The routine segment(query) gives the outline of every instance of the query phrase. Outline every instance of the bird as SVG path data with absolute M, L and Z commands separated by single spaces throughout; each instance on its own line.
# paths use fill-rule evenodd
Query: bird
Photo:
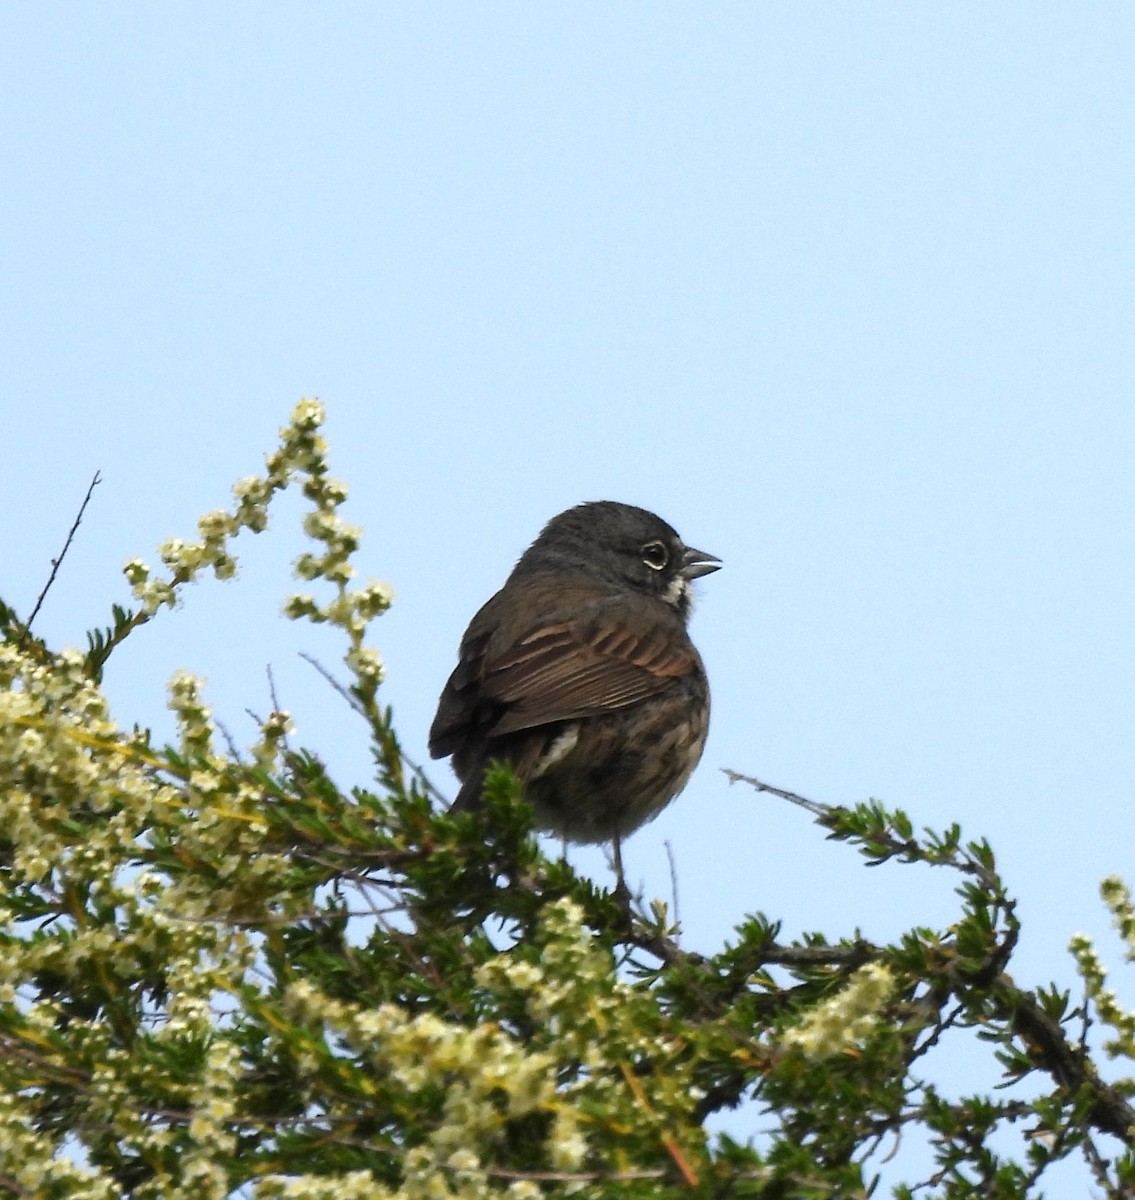
M 501 589 L 474 615 L 460 643 L 458 661 L 441 694 L 427 743 L 432 758 L 450 757 L 461 787 L 449 811 L 458 813 L 479 807 L 485 768 L 494 761 L 508 763 L 532 807 L 535 827 L 574 843 L 612 843 L 619 890 L 625 893 L 620 842 L 659 813 L 685 786 L 704 750 L 711 701 L 705 667 L 686 630 L 693 603 L 692 582 L 721 568 L 719 557 L 687 546 L 669 523 L 643 508 L 610 500 L 579 504 L 551 518 L 518 561 Z

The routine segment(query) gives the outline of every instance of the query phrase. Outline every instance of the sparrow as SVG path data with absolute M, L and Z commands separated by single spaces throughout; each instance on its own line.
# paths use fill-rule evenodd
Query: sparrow
M 708 729 L 710 699 L 705 667 L 686 630 L 692 606 L 692 581 L 720 569 L 721 559 L 686 545 L 672 527 L 652 512 L 620 502 L 584 502 L 552 518 L 518 561 L 502 588 L 475 614 L 462 639 L 457 664 L 444 687 L 428 739 L 432 758 L 450 757 L 461 787 L 450 811 L 473 810 L 480 803 L 484 770 L 494 760 L 509 764 L 532 807 L 536 826 L 574 843 L 612 842 L 619 885 L 623 890 L 620 841 L 655 816 L 683 789 L 702 754 Z

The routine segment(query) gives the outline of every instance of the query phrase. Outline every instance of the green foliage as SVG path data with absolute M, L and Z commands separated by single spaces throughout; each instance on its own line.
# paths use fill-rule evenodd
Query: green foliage
M 957 875 L 958 916 L 945 931 L 915 926 L 889 946 L 813 934 L 785 945 L 773 919 L 741 914 L 734 939 L 713 955 L 681 948 L 664 905 L 632 906 L 538 852 L 527 809 L 507 769 L 491 770 L 483 813 L 449 816 L 400 753 L 391 713 L 377 704 L 382 664 L 363 636 L 390 600 L 382 584 L 350 585 L 358 533 L 336 515 L 346 491 L 327 476 L 316 405 L 298 407 L 264 476 L 238 483 L 233 510 L 202 517 L 199 542 L 163 546 L 164 580 L 136 559 L 126 569 L 139 609 L 118 609 L 84 654 L 50 649 L 0 602 L 0 1194 L 42 1197 L 512 1197 L 864 1198 L 874 1190 L 886 1151 L 900 1138 L 925 1141 L 929 1153 L 896 1197 L 1039 1197 L 1050 1165 L 1075 1154 L 1100 1195 L 1128 1196 L 1135 1185 L 1134 1084 L 1105 1078 L 1086 1037 L 1090 1015 L 1111 1032 L 1106 1055 L 1135 1058 L 1135 1018 L 1116 1004 L 1092 945 L 1079 938 L 1072 948 L 1087 993 L 1079 1004 L 1057 987 L 1022 988 L 1008 972 L 1020 927 L 990 847 L 955 828 L 917 833 L 909 816 L 872 802 L 834 809 L 735 775 L 734 779 L 806 807 L 822 829 L 877 864 L 895 863 Z M 296 566 L 301 578 L 330 589 L 330 600 L 292 596 L 285 611 L 342 629 L 349 683 L 340 688 L 374 750 L 376 777 L 370 788 L 343 788 L 314 753 L 292 748 L 288 714 L 272 712 L 247 755 L 219 751 L 198 681 L 181 672 L 169 684 L 179 743 L 167 748 L 112 723 L 98 683 L 108 656 L 202 569 L 232 575 L 231 540 L 243 529 L 260 532 L 272 494 L 298 479 L 312 508 L 304 526 L 316 545 Z M 974 1034 L 992 1048 L 991 1076 L 950 1098 L 925 1077 L 935 1054 Z M 1135 926 L 1127 890 L 1109 879 L 1103 893 L 1130 950 Z M 710 1133 L 715 1115 L 745 1104 L 751 1140 Z

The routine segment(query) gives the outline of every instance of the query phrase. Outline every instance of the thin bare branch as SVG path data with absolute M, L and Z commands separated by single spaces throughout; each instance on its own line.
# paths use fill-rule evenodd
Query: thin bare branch
M 731 784 L 741 782 L 753 787 L 757 791 L 769 793 L 804 808 L 813 815 L 819 817 L 827 815 L 830 810 L 827 806 L 808 799 L 796 793 L 767 784 L 751 776 L 724 767 L 723 771 Z
M 38 597 L 26 624 L 26 628 L 30 629 L 45 599 L 57 576 L 59 570 L 77 531 L 95 488 L 101 481 L 100 473 L 96 470 L 60 553 L 58 557 L 52 560 L 52 569 L 48 579 Z

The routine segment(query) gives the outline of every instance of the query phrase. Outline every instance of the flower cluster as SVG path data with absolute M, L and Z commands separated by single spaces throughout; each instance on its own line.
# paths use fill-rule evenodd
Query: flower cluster
M 182 752 L 188 757 L 205 758 L 210 756 L 213 732 L 212 713 L 201 697 L 202 681 L 188 671 L 178 670 L 170 679 L 167 686 L 169 696 L 168 706 L 175 714 L 180 733 Z
M 614 975 L 610 954 L 598 946 L 584 923 L 582 911 L 576 903 L 566 898 L 546 907 L 537 938 L 531 947 L 518 947 L 483 964 L 477 972 L 478 983 L 496 992 L 515 991 L 524 1001 L 529 1018 L 562 1064 L 580 1064 L 571 1081 L 560 1087 L 560 1104 L 549 1140 L 549 1155 L 557 1170 L 579 1170 L 589 1150 L 580 1114 L 599 1107 L 619 1113 L 626 1126 L 665 1145 L 670 1154 L 678 1154 L 670 1138 L 674 1112 L 688 1112 L 702 1094 L 690 1075 L 681 1037 L 665 1023 L 659 1026 L 657 1010 L 643 993 Z M 649 1084 L 637 1079 L 629 1064 L 650 1062 Z M 688 1149 L 699 1156 L 705 1148 L 698 1142 Z
M 52 1140 L 44 1134 L 36 1132 L 20 1100 L 16 1095 L 0 1090 L 0 1160 L 6 1185 L 11 1194 L 29 1196 L 66 1196 L 75 1200 L 120 1200 L 121 1192 L 101 1171 L 55 1155 Z
M 245 862 L 264 858 L 237 801 L 217 784 L 220 768 L 194 768 L 211 779 L 220 807 L 192 787 L 139 736 L 118 730 L 79 653 L 67 650 L 54 656 L 8 643 L 0 646 L 0 820 L 11 855 L 0 912 L 0 1036 L 8 1050 L 0 1059 L 0 1161 L 23 1195 L 98 1197 L 121 1196 L 110 1171 L 74 1162 L 40 1129 L 38 1077 L 55 1087 L 62 1079 L 83 1098 L 81 1129 L 112 1138 L 121 1151 L 159 1162 L 180 1139 L 176 1176 L 158 1177 L 149 1195 L 221 1198 L 230 1192 L 225 1174 L 216 1164 L 225 1144 L 224 1121 L 241 1066 L 217 1029 L 216 998 L 244 987 L 255 962 L 255 949 L 241 928 L 202 918 L 225 893 L 191 870 L 177 880 L 141 864 L 187 829 L 177 853 L 190 861 L 194 844 L 203 856 L 245 837 Z M 177 676 L 171 688 L 187 751 L 206 754 L 211 728 L 192 676 Z M 184 1104 L 189 1114 L 180 1134 L 145 1110 L 144 1096 L 166 1111 Z M 235 869 L 236 879 L 245 891 L 257 872 Z
M 257 1196 L 312 1197 L 351 1195 L 409 1200 L 456 1196 L 489 1196 L 484 1167 L 494 1143 L 510 1122 L 541 1113 L 552 1114 L 550 1157 L 556 1162 L 561 1115 L 555 1089 L 557 1064 L 551 1053 L 531 1050 L 494 1024 L 485 1023 L 471 1028 L 428 1012 L 414 1014 L 393 1003 L 370 1008 L 330 998 L 305 980 L 290 985 L 283 1009 L 288 1018 L 351 1051 L 351 1060 L 389 1091 L 383 1105 L 410 1112 L 429 1104 L 428 1096 L 444 1093 L 437 1122 L 424 1142 L 408 1149 L 403 1160 L 403 1182 L 396 1191 L 384 1189 L 370 1174 L 360 1172 L 346 1181 L 336 1180 L 339 1190 L 323 1191 L 317 1180 L 270 1177 L 260 1183 Z M 540 1193 L 520 1188 L 507 1192 L 516 1200 Z M 306 1069 L 317 1072 L 321 1056 L 313 1051 Z M 343 1073 L 349 1070 L 345 1060 L 337 1060 Z
M 353 556 L 359 545 L 362 529 L 344 520 L 338 511 L 347 498 L 347 488 L 328 474 L 326 443 L 320 433 L 325 411 L 316 399 L 303 399 L 295 406 L 288 424 L 281 429 L 278 449 L 266 459 L 266 475 L 242 478 L 233 487 L 233 510 L 214 510 L 198 519 L 198 540 L 169 539 L 159 547 L 159 556 L 169 575 L 157 576 L 143 560 L 132 557 L 123 570 L 144 618 L 152 617 L 162 606 L 174 607 L 183 586 L 208 569 L 219 579 L 233 578 L 238 564 L 230 545 L 243 528 L 258 534 L 267 528 L 269 506 L 273 496 L 297 478 L 303 479 L 302 493 L 311 506 L 303 520 L 303 530 L 318 548 L 300 555 L 293 566 L 296 577 L 306 582 L 322 580 L 333 585 L 336 593 L 324 604 L 308 593 L 290 596 L 283 607 L 286 616 L 333 624 L 348 634 L 347 665 L 354 675 L 359 696 L 365 704 L 371 701 L 384 675 L 380 655 L 362 642 L 369 622 L 389 608 L 393 598 L 390 586 L 373 580 L 354 588 L 347 587 L 354 576 Z
M 81 654 L 71 650 L 46 659 L 8 644 L 0 646 L 0 827 L 12 847 L 11 882 L 48 885 L 71 865 L 97 873 L 131 843 L 130 829 L 140 814 L 149 808 L 153 786 L 109 716 L 105 698 L 86 675 Z M 110 815 L 78 843 L 68 824 L 79 807 Z
M 244 528 L 258 534 L 268 527 L 268 510 L 273 496 L 295 478 L 304 479 L 304 497 L 313 505 L 304 518 L 304 531 L 319 549 L 302 553 L 295 563 L 295 576 L 305 581 L 322 580 L 334 584 L 337 593 L 324 605 L 308 594 L 290 596 L 283 608 L 288 616 L 339 625 L 351 640 L 346 662 L 366 691 L 382 682 L 382 665 L 376 652 L 361 645 L 367 624 L 390 607 L 392 595 L 388 584 L 371 581 L 354 590 L 346 587 L 355 574 L 351 558 L 358 548 L 362 529 L 344 520 L 338 511 L 347 498 L 347 487 L 329 476 L 325 441 L 318 431 L 324 420 L 323 406 L 316 400 L 300 400 L 280 434 L 280 447 L 266 459 L 266 474 L 238 480 L 233 487 L 234 509 L 209 511 L 197 522 L 198 541 L 167 540 L 157 550 L 170 575 L 160 578 L 138 557 L 125 564 L 125 574 L 146 618 L 163 606 L 175 606 L 181 587 L 193 581 L 203 570 L 212 570 L 217 578 L 232 578 L 237 568 L 231 542 Z
M 229 545 L 243 527 L 257 534 L 267 528 L 269 504 L 275 492 L 286 487 L 294 474 L 311 469 L 323 470 L 324 443 L 316 432 L 324 414 L 318 401 L 303 400 L 294 408 L 289 424 L 280 430 L 281 446 L 269 459 L 267 476 L 242 478 L 233 487 L 234 511 L 214 510 L 198 518 L 199 541 L 171 538 L 158 547 L 159 558 L 170 573 L 167 578 L 155 577 L 150 567 L 138 557 L 127 561 L 123 571 L 144 616 L 151 616 L 164 606 L 174 607 L 182 586 L 195 580 L 201 572 L 210 568 L 218 579 L 232 579 L 238 563 Z
M 781 1042 L 784 1047 L 799 1049 L 808 1059 L 821 1060 L 851 1049 L 860 1044 L 869 1036 L 878 1023 L 881 1010 L 894 993 L 896 981 L 892 972 L 882 963 L 870 963 L 855 972 L 840 991 L 809 1010 L 801 1021 L 783 1034 Z
M 1114 990 L 1106 987 L 1107 973 L 1090 939 L 1085 934 L 1077 934 L 1070 940 L 1069 949 L 1075 960 L 1088 997 L 1101 1024 L 1111 1029 L 1116 1035 L 1104 1043 L 1105 1050 L 1114 1057 L 1121 1057 L 1135 1060 L 1135 1012 L 1122 1007 Z M 1135 911 L 1129 890 L 1120 878 L 1111 875 L 1101 882 L 1100 892 L 1126 945 L 1128 960 L 1135 960 Z

